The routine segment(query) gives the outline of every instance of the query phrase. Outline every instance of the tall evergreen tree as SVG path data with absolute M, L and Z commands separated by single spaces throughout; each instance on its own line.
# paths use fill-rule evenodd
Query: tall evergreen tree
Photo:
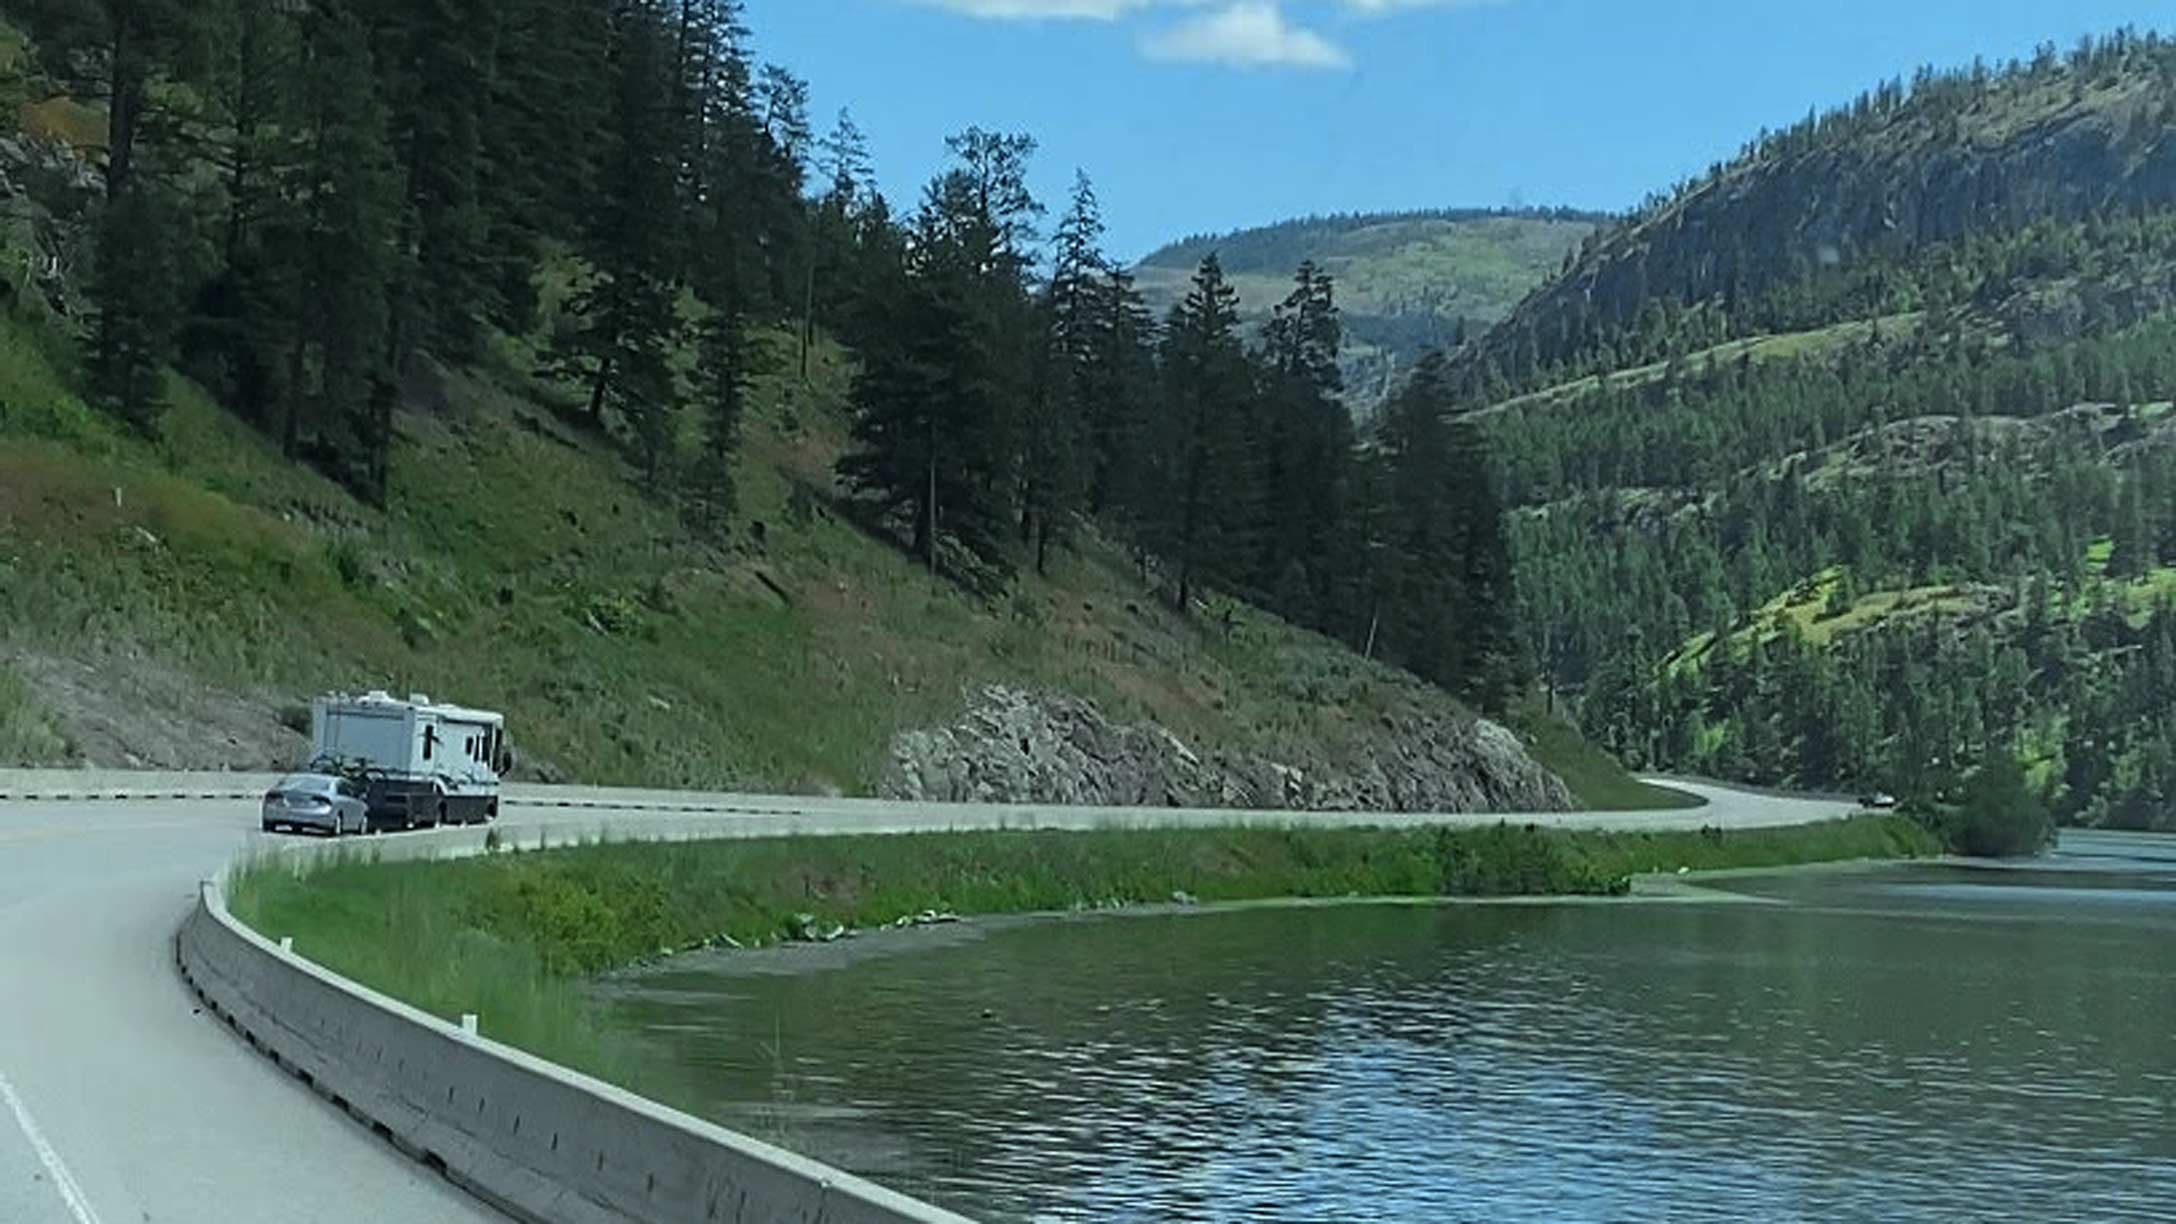
M 1094 311 L 1080 396 L 1088 470 L 1087 508 L 1091 516 L 1110 518 L 1138 536 L 1159 502 L 1148 479 L 1160 391 L 1156 362 L 1158 340 L 1156 324 L 1127 270 L 1114 265 L 1106 268 L 1087 296 Z
M 233 0 L 218 38 L 222 49 L 206 92 L 214 107 L 209 155 L 225 195 L 217 232 L 218 271 L 197 293 L 185 341 L 190 369 L 220 398 L 263 429 L 277 430 L 284 393 L 281 366 L 293 325 L 294 265 L 274 252 L 295 223 L 291 188 L 301 156 L 292 118 L 299 112 L 301 35 L 295 16 L 274 0 Z
M 1457 458 L 1446 418 L 1449 396 L 1446 367 L 1440 353 L 1425 356 L 1404 388 L 1386 405 L 1377 424 L 1376 441 L 1384 468 L 1390 548 L 1388 598 L 1382 621 L 1381 647 L 1387 656 L 1425 678 L 1447 684 L 1457 679 L 1460 654 L 1456 640 L 1462 601 L 1459 585 L 1462 568 L 1452 494 Z
M 156 435 L 164 406 L 164 366 L 169 357 L 175 320 L 175 284 L 169 243 L 175 221 L 156 184 L 139 177 L 108 201 L 100 229 L 100 262 L 96 296 L 98 311 L 89 366 L 92 395 L 101 405 L 142 435 Z
M 389 370 L 393 244 L 399 223 L 400 179 L 392 152 L 367 29 L 353 14 L 330 5 L 311 15 L 306 27 L 305 147 L 298 190 L 300 225 L 291 233 L 292 255 L 305 270 L 299 282 L 288 367 L 284 449 L 295 456 L 307 440 L 337 476 L 382 505 L 388 484 L 393 382 Z
M 1354 440 L 1350 415 L 1339 397 L 1343 384 L 1339 360 L 1343 336 L 1332 279 L 1309 261 L 1299 267 L 1291 294 L 1276 308 L 1264 331 L 1265 403 L 1259 416 L 1263 517 L 1253 571 L 1253 589 L 1270 595 L 1274 605 L 1287 616 L 1314 623 L 1330 593 L 1328 574 Z
M 491 227 L 482 187 L 486 127 L 496 119 L 492 94 L 499 50 L 501 9 L 493 0 L 379 0 L 377 47 L 382 91 L 388 104 L 390 130 L 405 182 L 394 320 L 396 357 L 426 346 L 453 360 L 474 356 L 493 283 L 485 246 Z
M 1176 609 L 1187 614 L 1201 585 L 1232 572 L 1232 552 L 1241 544 L 1246 519 L 1245 402 L 1250 393 L 1250 368 L 1238 335 L 1238 299 L 1213 252 L 1200 263 L 1187 296 L 1174 308 L 1165 330 L 1162 361 L 1166 410 L 1160 437 L 1152 444 L 1157 483 L 1166 491 L 1167 501 L 1146 527 L 1152 546 L 1176 568 L 1171 595 Z
M 997 559 L 1006 521 L 1015 521 L 1021 407 L 1028 393 L 1034 335 L 1023 242 L 1030 239 L 1037 206 L 1024 181 L 1033 140 L 972 129 L 950 141 L 957 163 L 929 185 L 901 262 L 879 291 L 883 305 L 873 316 L 854 393 L 853 449 L 838 465 L 849 484 L 884 510 L 907 513 L 913 551 L 936 569 L 939 537 L 951 537 L 989 562 Z
M 546 365 L 548 372 L 580 380 L 587 388 L 590 419 L 602 426 L 610 409 L 628 424 L 645 471 L 653 480 L 662 473 L 680 400 L 679 380 L 669 357 L 680 331 L 672 255 L 678 180 L 668 38 L 663 9 L 653 0 L 633 0 L 620 12 L 612 50 L 616 78 L 604 192 L 585 246 L 590 258 L 589 279 L 570 304 L 573 326 L 555 337 Z
M 1085 173 L 1077 173 L 1070 207 L 1057 228 L 1051 276 L 1042 298 L 1041 313 L 1045 332 L 1031 398 L 1022 466 L 1022 530 L 1024 540 L 1032 545 L 1037 572 L 1046 572 L 1051 546 L 1065 536 L 1074 517 L 1084 509 L 1088 487 L 1087 396 L 1093 392 L 1096 335 L 1100 322 L 1097 297 L 1106 263 L 1099 246 L 1104 226 L 1095 194 Z
M 1454 417 L 1449 424 L 1451 551 L 1457 559 L 1455 620 L 1458 630 L 1457 653 L 1451 685 L 1486 710 L 1501 710 L 1525 675 L 1516 617 L 1518 601 L 1501 496 L 1497 487 L 1496 466 L 1488 433 L 1471 417 Z

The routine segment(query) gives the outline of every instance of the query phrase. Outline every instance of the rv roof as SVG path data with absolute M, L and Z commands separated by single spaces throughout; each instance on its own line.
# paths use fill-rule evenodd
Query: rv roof
M 334 707 L 361 707 L 383 709 L 411 709 L 453 721 L 503 725 L 504 719 L 500 713 L 448 704 L 435 704 L 420 700 L 400 700 L 381 690 L 357 696 L 341 693 L 328 694 L 318 699 L 323 704 Z

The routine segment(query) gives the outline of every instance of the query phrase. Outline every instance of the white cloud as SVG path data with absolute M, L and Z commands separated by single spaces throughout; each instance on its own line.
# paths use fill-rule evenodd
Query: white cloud
M 1153 6 L 1158 0 L 919 0 L 919 2 L 977 18 L 1038 20 L 1051 19 L 1083 19 L 1109 21 L 1129 12 Z
M 1216 8 L 1143 35 L 1137 43 L 1144 56 L 1165 61 L 1214 63 L 1243 68 L 1278 67 L 1341 71 L 1352 67 L 1352 57 L 1344 47 L 1312 29 L 1286 20 L 1287 5 L 1324 12 L 1338 11 L 1354 19 L 1370 19 L 1429 8 L 1465 8 L 1504 3 L 1508 0 L 903 0 L 977 19 L 1012 21 L 1086 21 L 1110 23 L 1155 10 Z
M 1358 14 L 1372 16 L 1425 8 L 1473 7 L 1502 2 L 1502 0 L 1338 0 L 1342 7 Z
M 976 18 L 1007 20 L 1082 20 L 1113 21 L 1127 14 L 1157 8 L 1204 6 L 1214 0 L 906 0 Z M 1371 17 L 1425 8 L 1471 7 L 1505 2 L 1501 0 L 1318 0 L 1323 6 L 1332 4 L 1354 14 Z M 1274 7 L 1282 0 L 1241 0 L 1237 7 Z
M 1274 0 L 1239 0 L 1222 9 L 1145 36 L 1140 44 L 1143 53 L 1154 59 L 1215 63 L 1238 67 L 1288 67 L 1337 70 L 1351 67 L 1351 57 L 1345 50 L 1314 31 L 1289 24 Z

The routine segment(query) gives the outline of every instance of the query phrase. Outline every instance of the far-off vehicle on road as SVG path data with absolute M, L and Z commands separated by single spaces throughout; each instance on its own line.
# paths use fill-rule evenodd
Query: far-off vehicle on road
M 359 696 L 333 693 L 312 702 L 312 770 L 347 777 L 362 785 L 372 827 L 429 827 L 444 823 L 475 824 L 497 818 L 500 798 L 500 775 L 511 759 L 501 714 L 433 703 L 425 694 L 413 694 L 405 701 L 378 690 Z

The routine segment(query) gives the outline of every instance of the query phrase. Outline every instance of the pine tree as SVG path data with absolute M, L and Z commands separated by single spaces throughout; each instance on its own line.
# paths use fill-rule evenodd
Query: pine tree
M 612 6 L 591 0 L 500 0 L 499 39 L 491 82 L 490 118 L 482 133 L 485 182 L 486 235 L 482 245 L 480 274 L 488 281 L 485 316 L 504 329 L 523 333 L 535 328 L 542 303 L 536 279 L 544 242 L 555 239 L 580 245 L 604 171 L 613 90 L 611 57 L 598 51 L 611 45 Z
M 222 49 L 208 90 L 217 123 L 209 152 L 225 195 L 217 236 L 219 271 L 195 294 L 195 307 L 184 338 L 188 368 L 224 402 L 267 431 L 277 429 L 284 395 L 281 355 L 287 351 L 293 327 L 294 266 L 274 253 L 297 222 L 289 189 L 301 156 L 290 119 L 299 111 L 301 35 L 295 18 L 274 0 L 234 0 L 218 42 Z
M 490 85 L 497 72 L 501 11 L 492 0 L 402 0 L 384 5 L 377 40 L 381 80 L 389 108 L 389 127 L 405 182 L 393 339 L 400 359 L 415 348 L 430 348 L 452 360 L 472 358 L 480 341 L 483 306 L 491 297 L 491 271 L 484 247 L 492 228 L 482 188 L 486 128 L 496 117 Z
M 622 11 L 613 49 L 617 79 L 604 190 L 586 245 L 590 256 L 589 280 L 571 302 L 572 326 L 557 336 L 547 357 L 546 372 L 585 383 L 590 418 L 601 427 L 611 409 L 630 427 L 645 473 L 654 480 L 663 470 L 680 400 L 679 380 L 669 358 L 679 333 L 672 246 L 678 193 L 667 37 L 658 5 L 639 1 Z
M 971 130 L 949 142 L 958 163 L 929 184 L 902 259 L 886 275 L 864 336 L 863 367 L 854 391 L 853 447 L 837 468 L 854 490 L 884 512 L 907 514 L 912 550 L 935 570 L 940 537 L 956 540 L 986 563 L 997 563 L 1007 522 L 1016 524 L 1021 405 L 1028 395 L 1035 334 L 1022 243 L 1032 237 L 1031 217 L 1040 210 L 1024 183 L 1032 139 Z
M 738 486 L 733 469 L 741 438 L 741 427 L 748 400 L 748 380 L 755 366 L 754 347 L 747 338 L 745 317 L 733 309 L 718 309 L 699 326 L 695 375 L 702 427 L 702 447 L 688 485 L 690 517 L 700 526 L 719 533 L 738 507 Z
M 1376 442 L 1384 468 L 1389 564 L 1382 641 L 1386 656 L 1429 680 L 1448 685 L 1458 677 L 1461 658 L 1457 643 L 1461 566 L 1457 548 L 1458 532 L 1450 496 L 1457 475 L 1451 432 L 1446 421 L 1448 394 L 1446 367 L 1440 353 L 1424 356 L 1406 386 L 1385 407 L 1378 422 Z
M 1156 499 L 1147 481 L 1158 391 L 1156 324 L 1127 270 L 1111 265 L 1089 295 L 1095 311 L 1081 396 L 1089 466 L 1088 510 L 1092 516 L 1110 518 L 1123 529 L 1138 535 Z
M 1525 675 L 1516 624 L 1517 592 L 1491 444 L 1484 428 L 1469 418 L 1459 418 L 1449 425 L 1449 447 L 1452 478 L 1450 506 L 1454 535 L 1452 550 L 1458 561 L 1456 618 L 1459 634 L 1454 686 L 1484 709 L 1501 710 Z
M 2158 561 L 2158 549 L 2147 510 L 2142 474 L 2134 470 L 2124 482 L 2117 501 L 2107 573 L 2113 578 L 2133 578 L 2147 573 Z
M 811 332 L 819 325 L 838 330 L 849 328 L 863 287 L 861 215 L 870 203 L 872 173 L 866 140 L 848 112 L 841 109 L 832 133 L 818 143 L 821 176 L 826 188 L 815 203 L 810 224 L 809 278 L 803 312 L 805 327 Z
M 164 408 L 164 367 L 169 357 L 175 318 L 174 270 L 170 256 L 172 228 L 178 224 L 155 185 L 139 177 L 107 203 L 99 234 L 100 265 L 96 294 L 98 310 L 89 367 L 91 391 L 95 400 L 141 435 L 156 435 Z
M 1198 587 L 1237 568 L 1230 563 L 1245 524 L 1245 400 L 1251 392 L 1248 363 L 1238 337 L 1238 296 L 1225 278 L 1218 257 L 1212 252 L 1200 263 L 1187 296 L 1173 310 L 1165 330 L 1162 361 L 1166 407 L 1163 434 L 1154 444 L 1155 482 L 1166 491 L 1166 503 L 1147 527 L 1151 547 L 1174 565 L 1173 605 L 1182 615 L 1190 612 Z
M 1051 545 L 1065 537 L 1074 518 L 1085 508 L 1088 481 L 1087 398 L 1093 388 L 1099 308 L 1098 291 L 1107 264 L 1099 248 L 1103 225 L 1095 193 L 1085 174 L 1077 172 L 1071 206 L 1057 229 L 1052 273 L 1040 306 L 1045 331 L 1030 406 L 1022 468 L 1022 532 L 1032 547 L 1037 571 L 1046 573 Z
M 393 381 L 390 376 L 392 256 L 399 215 L 399 177 L 392 155 L 366 28 L 352 14 L 331 6 L 312 15 L 306 33 L 305 143 L 297 200 L 301 220 L 289 256 L 304 270 L 294 304 L 297 320 L 288 361 L 284 448 L 291 457 L 301 452 L 306 434 L 321 462 L 367 497 L 382 504 L 388 487 Z
M 142 147 L 163 103 L 159 87 L 169 68 L 205 33 L 201 22 L 213 6 L 192 5 L 181 0 L 21 0 L 10 12 L 30 28 L 44 69 L 76 100 L 103 106 L 106 122 L 104 178 L 108 203 L 120 201 L 135 183 Z
M 1327 571 L 1354 441 L 1350 415 L 1338 396 L 1344 385 L 1339 360 L 1343 336 L 1332 279 L 1309 261 L 1298 269 L 1293 289 L 1266 325 L 1263 358 L 1268 366 L 1261 417 L 1262 513 L 1252 584 L 1257 591 L 1276 593 L 1272 603 L 1282 614 L 1310 623 L 1316 622 L 1327 587 Z

